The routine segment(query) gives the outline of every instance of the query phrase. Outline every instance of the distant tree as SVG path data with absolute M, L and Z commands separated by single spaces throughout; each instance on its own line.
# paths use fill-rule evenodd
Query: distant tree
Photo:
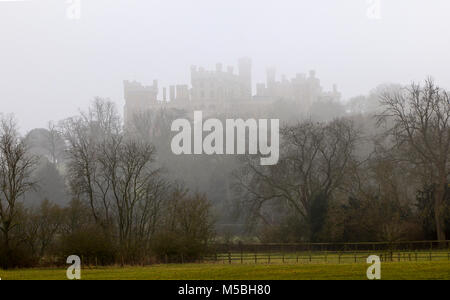
M 111 204 L 106 197 L 108 185 L 100 175 L 100 168 L 98 160 L 98 148 L 101 143 L 109 137 L 113 135 L 118 135 L 121 131 L 121 123 L 114 104 L 104 99 L 96 98 L 87 112 L 83 112 L 80 116 L 75 117 L 65 120 L 61 124 L 65 139 L 68 145 L 66 153 L 67 157 L 67 176 L 71 191 L 74 198 L 83 200 L 89 205 L 93 217 L 96 223 L 108 233 L 111 229 Z
M 258 162 L 251 158 L 239 174 L 238 186 L 244 193 L 243 197 L 248 202 L 253 213 L 263 218 L 264 208 L 274 202 L 284 206 L 305 220 L 309 227 L 309 239 L 313 240 L 323 224 L 328 203 L 334 192 L 341 187 L 347 179 L 352 167 L 356 160 L 354 152 L 360 134 L 349 120 L 340 119 L 329 123 L 318 123 L 306 122 L 293 126 L 287 126 L 282 131 L 282 144 L 280 148 L 280 160 L 277 165 L 268 167 L 259 166 Z M 274 209 L 269 209 L 273 213 Z
M 57 126 L 50 122 L 47 129 L 40 128 L 31 130 L 26 136 L 25 139 L 28 146 L 33 154 L 44 157 L 48 159 L 50 163 L 54 164 L 55 166 L 59 164 L 63 161 L 64 157 L 65 144 L 61 133 Z
M 60 130 L 53 122 L 48 122 L 48 131 L 46 143 L 44 144 L 47 150 L 50 155 L 50 160 L 55 166 L 63 160 L 64 154 L 65 146 L 62 134 Z
M 363 95 L 357 96 L 350 99 L 346 104 L 346 108 L 348 113 L 355 114 L 361 114 L 370 115 L 380 113 L 383 109 L 380 103 L 379 98 L 381 94 L 388 92 L 395 92 L 401 89 L 403 86 L 396 84 L 382 84 L 374 88 L 370 92 L 367 96 Z
M 422 238 L 419 222 L 414 214 L 413 207 L 414 196 L 416 187 L 413 176 L 406 167 L 384 156 L 384 152 L 375 151 L 364 163 L 354 170 L 343 190 L 331 205 L 327 219 L 326 229 L 330 240 L 339 242 L 386 241 L 392 242 L 402 240 L 414 240 Z
M 46 158 L 40 157 L 39 161 L 33 173 L 33 177 L 37 184 L 36 189 L 28 193 L 24 200 L 25 205 L 28 206 L 32 205 L 37 206 L 45 200 L 47 200 L 53 203 L 63 206 L 68 204 L 70 198 L 69 197 L 68 191 L 64 177 L 56 167 L 56 165 L 52 163 Z
M 396 92 L 387 92 L 381 95 L 381 103 L 385 111 L 377 117 L 379 122 L 390 122 L 394 123 L 386 132 L 392 139 L 394 146 L 401 155 L 396 156 L 399 161 L 407 161 L 422 171 L 424 183 L 433 186 L 435 190 L 433 202 L 433 206 L 437 237 L 440 240 L 445 240 L 445 200 L 450 172 L 450 98 L 448 92 L 436 86 L 432 79 L 427 79 L 423 87 L 419 84 L 413 84 L 409 87 Z

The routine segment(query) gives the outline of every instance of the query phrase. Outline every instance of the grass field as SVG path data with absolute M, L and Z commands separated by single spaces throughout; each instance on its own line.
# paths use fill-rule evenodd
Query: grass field
M 158 265 L 149 267 L 101 268 L 83 269 L 81 275 L 83 280 L 366 280 L 366 272 L 368 264 L 273 264 L 269 265 L 231 264 L 233 265 L 213 264 Z M 443 260 L 431 262 L 390 262 L 382 263 L 381 270 L 382 280 L 450 280 L 450 262 Z M 0 279 L 5 280 L 66 280 L 66 269 L 28 269 L 24 270 L 0 271 Z

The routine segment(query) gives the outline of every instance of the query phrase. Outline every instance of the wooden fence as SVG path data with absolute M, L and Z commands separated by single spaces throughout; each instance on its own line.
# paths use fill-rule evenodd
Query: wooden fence
M 407 261 L 429 261 L 446 260 L 450 261 L 450 241 L 415 241 L 413 242 L 385 242 L 363 243 L 309 243 L 287 244 L 217 244 L 212 247 L 211 254 L 204 257 L 202 262 L 230 264 L 238 263 L 243 264 L 254 263 L 252 264 L 291 263 L 365 263 L 369 255 L 378 255 L 382 261 L 396 262 Z

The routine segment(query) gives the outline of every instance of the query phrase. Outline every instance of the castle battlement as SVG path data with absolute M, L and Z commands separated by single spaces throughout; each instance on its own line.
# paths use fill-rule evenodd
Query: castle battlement
M 312 104 L 319 99 L 324 98 L 340 99 L 340 94 L 335 85 L 332 92 L 324 92 L 320 82 L 314 70 L 309 71 L 308 75 L 301 73 L 296 74 L 294 78 L 288 79 L 283 75 L 278 82 L 275 68 L 267 68 L 266 82 L 256 84 L 256 95 L 252 96 L 252 62 L 250 58 L 241 58 L 238 62 L 238 72 L 234 74 L 234 67 L 230 66 L 224 71 L 223 64 L 217 63 L 214 70 L 207 70 L 203 67 L 198 67 L 194 65 L 190 66 L 191 78 L 191 88 L 188 84 L 170 86 L 162 88 L 162 99 L 158 99 L 159 90 L 158 81 L 154 80 L 152 85 L 144 85 L 135 81 L 124 81 L 125 114 L 125 123 L 135 114 L 160 108 L 176 108 L 188 110 L 201 110 L 210 111 L 223 109 L 234 110 L 238 104 L 238 108 L 262 106 L 269 104 L 281 99 L 301 103 L 305 111 L 309 110 Z

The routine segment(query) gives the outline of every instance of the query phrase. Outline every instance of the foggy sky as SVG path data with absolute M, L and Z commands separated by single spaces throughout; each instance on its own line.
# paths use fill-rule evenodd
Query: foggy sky
M 49 120 L 58 120 L 76 114 L 79 108 L 85 109 L 94 96 L 108 97 L 122 108 L 124 103 L 122 85 L 124 79 L 137 80 L 150 85 L 153 79 L 160 80 L 160 86 L 189 83 L 189 67 L 193 64 L 213 69 L 217 62 L 235 66 L 239 57 L 246 56 L 253 58 L 253 84 L 265 81 L 265 68 L 276 65 L 279 77 L 283 73 L 290 77 L 315 69 L 326 90 L 336 83 L 345 98 L 367 93 L 379 84 L 389 82 L 406 84 L 432 75 L 443 87 L 450 88 L 450 0 L 381 0 L 381 21 L 367 18 L 367 0 L 157 0 L 82 0 L 81 19 L 74 21 L 66 17 L 66 0 L 32 0 L 24 2 L 11 2 L 0 0 L 0 112 L 15 114 L 20 121 L 22 131 L 45 126 Z

